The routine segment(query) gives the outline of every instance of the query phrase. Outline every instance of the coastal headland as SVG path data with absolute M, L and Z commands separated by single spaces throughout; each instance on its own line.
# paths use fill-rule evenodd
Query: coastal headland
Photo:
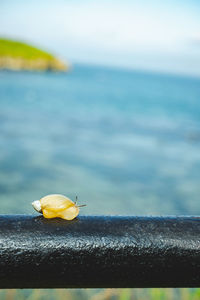
M 55 71 L 64 72 L 70 70 L 70 65 L 62 60 L 47 52 L 28 44 L 19 41 L 15 41 L 7 39 L 0 39 L 0 70 L 4 69 L 5 70 L 22 71 L 20 70 L 27 71 Z

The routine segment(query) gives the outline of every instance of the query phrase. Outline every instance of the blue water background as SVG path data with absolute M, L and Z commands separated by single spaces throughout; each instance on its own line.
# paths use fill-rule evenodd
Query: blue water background
M 30 202 L 50 193 L 62 193 L 74 199 L 77 194 L 80 203 L 88 205 L 82 210 L 82 214 L 200 214 L 200 79 L 105 68 L 76 65 L 70 73 L 0 72 L 0 213 L 33 213 Z

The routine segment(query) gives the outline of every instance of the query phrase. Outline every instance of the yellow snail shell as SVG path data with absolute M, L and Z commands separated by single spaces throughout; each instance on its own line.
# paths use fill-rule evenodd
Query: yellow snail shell
M 42 213 L 45 218 L 54 218 L 58 217 L 67 220 L 73 220 L 79 213 L 79 207 L 84 206 L 86 205 L 83 205 L 79 206 L 67 197 L 63 195 L 57 194 L 52 194 L 44 197 L 39 200 L 33 201 L 32 205 L 36 211 Z

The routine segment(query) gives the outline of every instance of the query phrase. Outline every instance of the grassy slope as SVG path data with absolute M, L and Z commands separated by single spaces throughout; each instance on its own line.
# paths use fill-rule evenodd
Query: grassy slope
M 5 39 L 0 39 L 0 69 L 20 70 L 41 71 L 49 70 L 56 71 L 65 71 L 69 69 L 69 65 L 67 65 L 62 61 L 49 53 L 27 44 L 18 41 L 14 41 Z
M 33 60 L 34 59 L 45 59 L 50 60 L 55 58 L 50 54 L 46 52 L 36 48 L 32 46 L 27 45 L 27 44 L 16 41 L 13 41 L 4 39 L 0 39 L 0 56 L 7 56 L 15 58 L 19 57 L 21 58 Z

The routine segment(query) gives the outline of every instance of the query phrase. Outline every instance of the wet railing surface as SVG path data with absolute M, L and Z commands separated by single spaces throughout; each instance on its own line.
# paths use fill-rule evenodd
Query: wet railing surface
M 200 217 L 127 217 L 81 216 L 72 221 L 57 219 L 48 220 L 40 217 L 21 215 L 0 215 L 0 288 L 65 288 L 130 287 L 200 287 Z

